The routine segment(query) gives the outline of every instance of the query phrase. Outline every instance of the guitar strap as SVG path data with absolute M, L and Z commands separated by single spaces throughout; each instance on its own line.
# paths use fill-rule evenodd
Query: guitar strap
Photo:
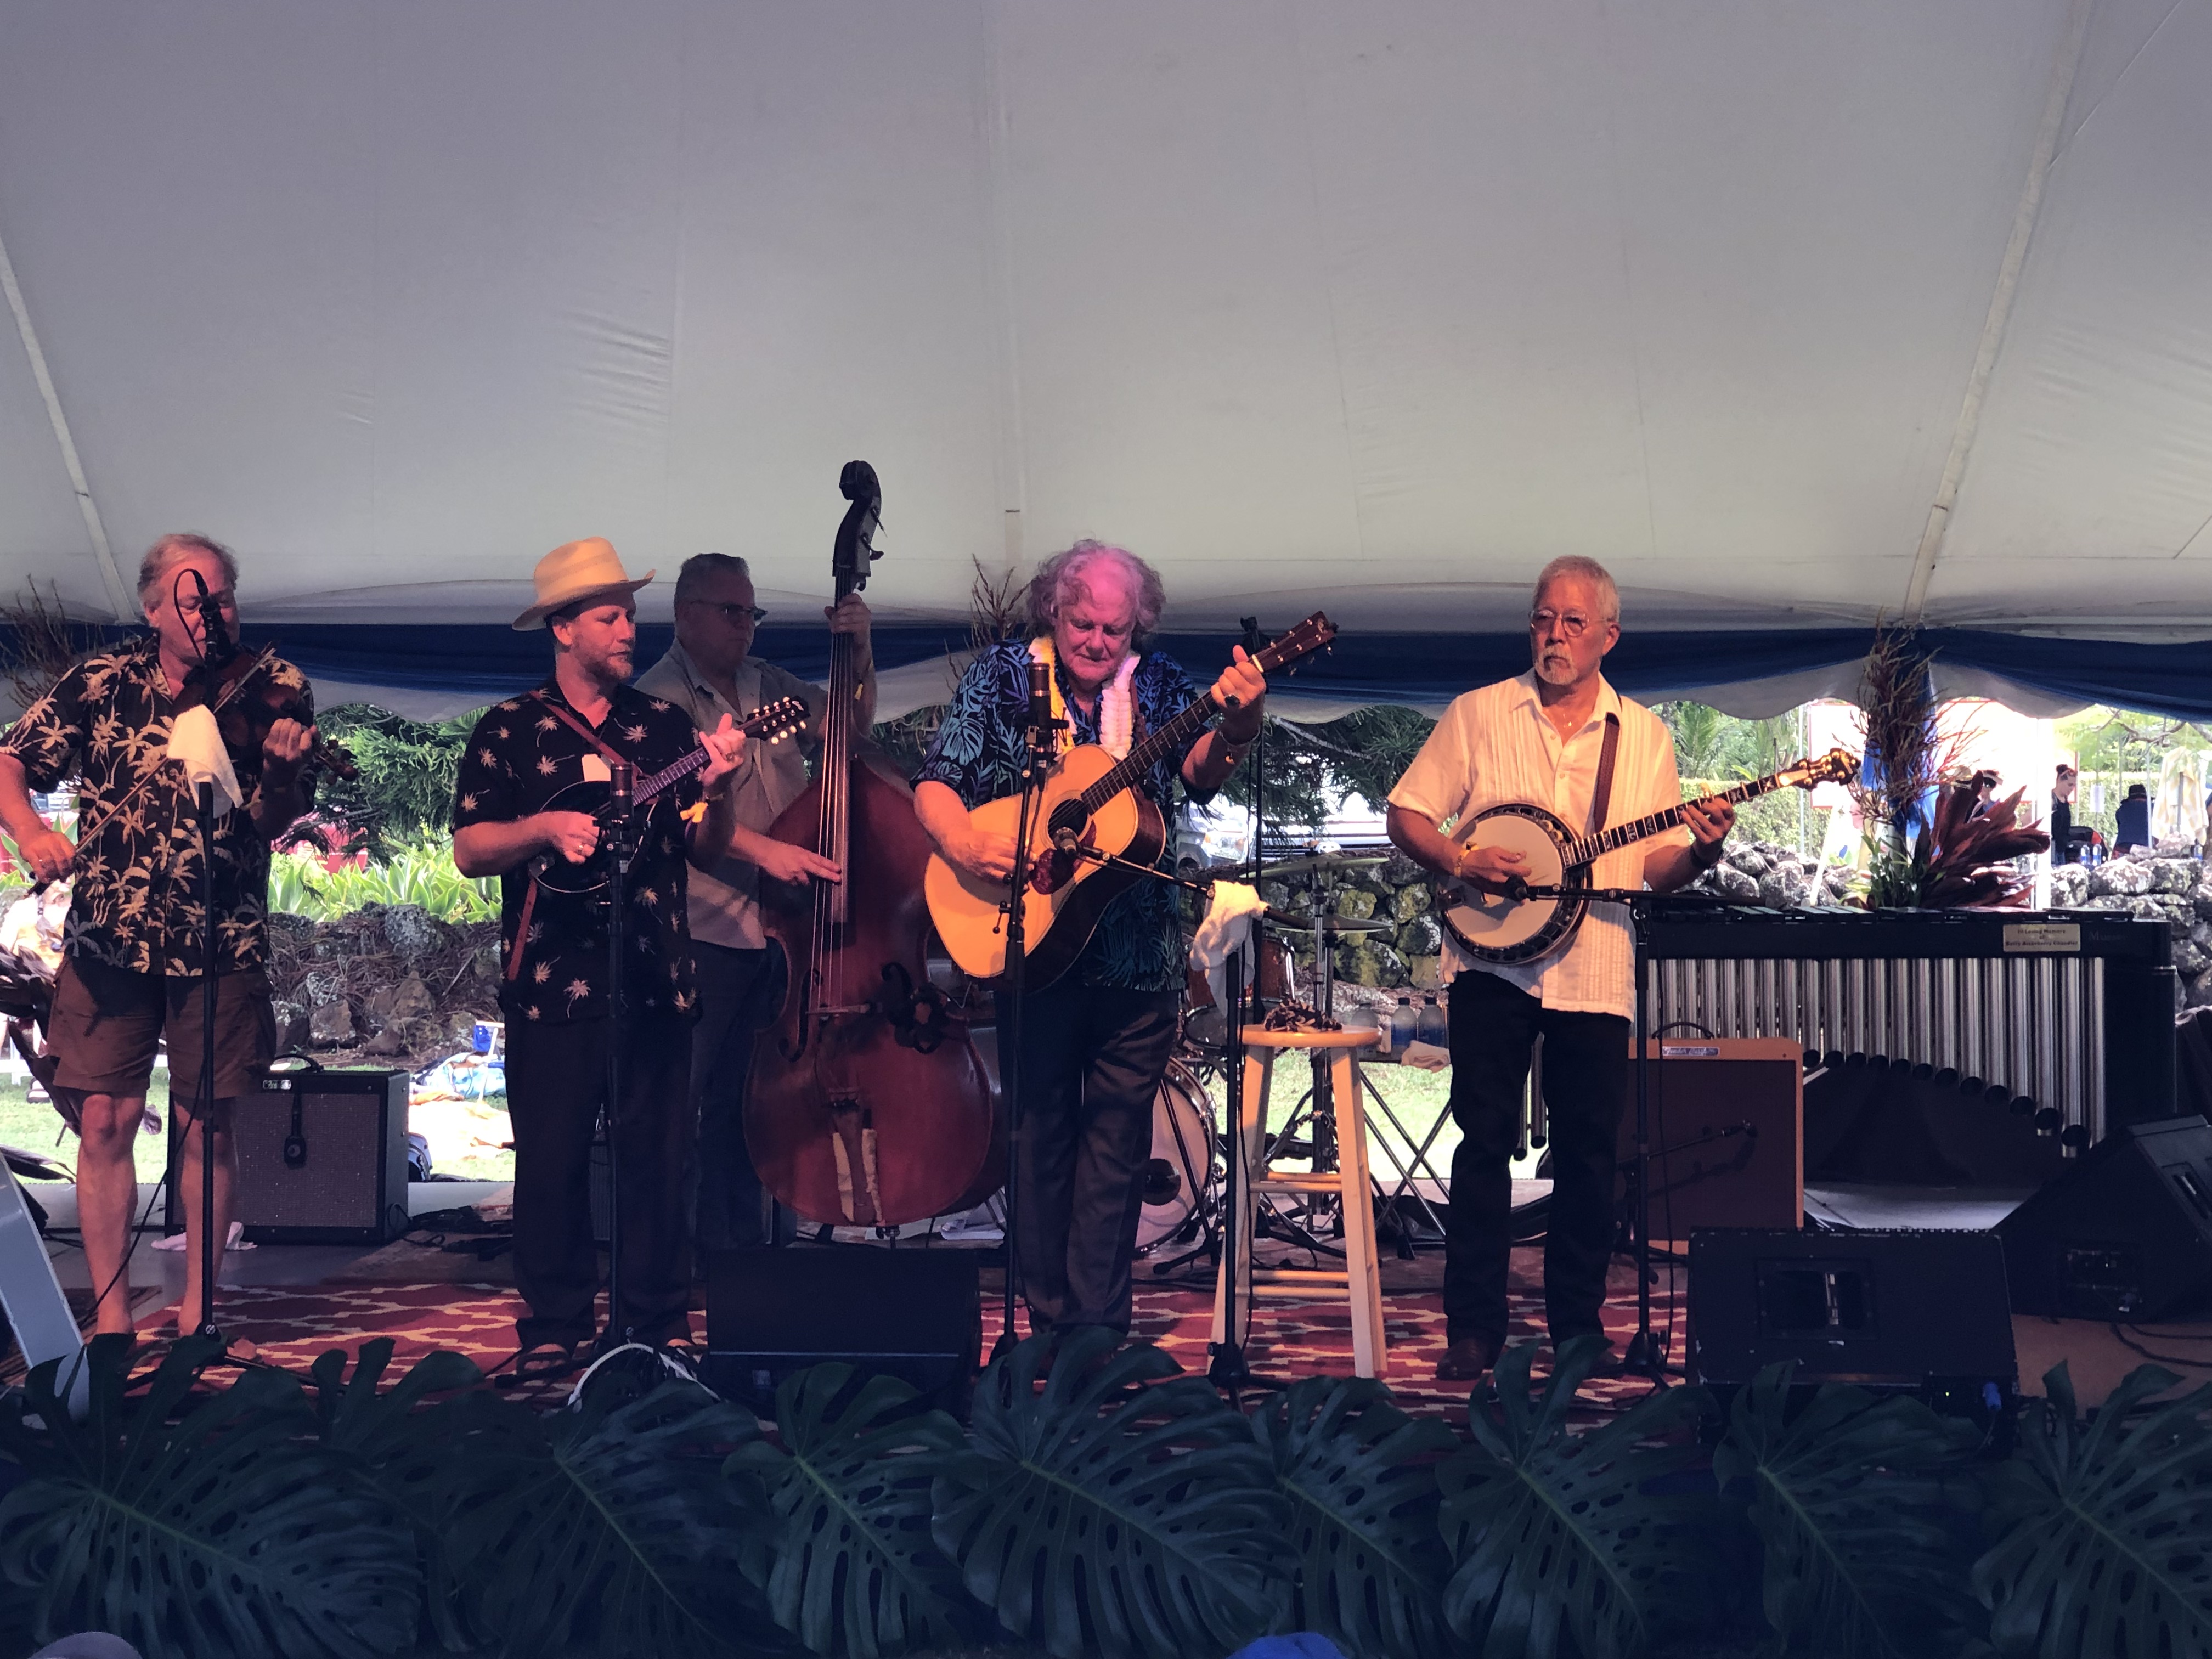
M 1609 713 L 1606 715 L 1606 726 L 1594 791 L 1589 833 L 1594 836 L 1605 827 L 1621 724 L 1617 714 Z
M 518 921 L 516 933 L 504 968 L 504 979 L 511 984 L 519 977 L 539 887 L 537 870 L 533 866 Z M 553 714 L 583 738 L 610 764 L 634 765 L 630 761 L 603 740 L 565 707 L 546 696 L 542 688 L 531 693 Z

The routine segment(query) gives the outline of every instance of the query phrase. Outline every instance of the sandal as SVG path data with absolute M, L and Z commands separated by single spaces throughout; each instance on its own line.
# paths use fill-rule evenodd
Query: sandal
M 518 1356 L 513 1369 L 513 1376 L 516 1383 L 555 1381 L 569 1375 L 578 1367 L 574 1346 L 549 1341 L 535 1345 Z

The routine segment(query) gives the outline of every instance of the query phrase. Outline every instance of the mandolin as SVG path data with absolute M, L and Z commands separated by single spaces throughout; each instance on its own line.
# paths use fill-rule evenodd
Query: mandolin
M 1107 903 L 1138 880 L 1165 847 L 1166 824 L 1156 805 L 1134 787 L 1159 761 L 1181 753 L 1220 710 L 1210 690 L 1116 760 L 1102 745 L 1086 744 L 1072 748 L 1045 781 L 1024 889 L 1026 955 L 1032 988 L 1050 983 L 1072 964 L 1092 934 Z M 925 873 L 925 891 L 932 919 L 951 959 L 973 978 L 994 979 L 1006 970 L 1008 884 L 969 875 L 933 852 Z M 1290 666 L 1330 645 L 1337 629 L 1318 611 L 1251 656 L 1264 674 Z M 987 832 L 1012 837 L 1018 829 L 1019 796 L 1009 796 L 973 808 L 969 821 Z M 1115 863 L 1066 848 L 1067 842 Z
M 1521 881 L 1532 887 L 1588 886 L 1589 865 L 1602 855 L 1666 832 L 1682 822 L 1680 805 L 1589 835 L 1577 836 L 1557 815 L 1534 804 L 1511 801 L 1473 812 L 1451 832 L 1461 847 L 1493 847 L 1520 853 L 1525 860 Z M 1440 924 L 1468 955 L 1480 961 L 1513 966 L 1536 961 L 1565 948 L 1575 936 L 1587 911 L 1587 900 L 1572 896 L 1516 898 L 1468 884 L 1438 884 L 1436 903 Z M 1783 787 L 1810 788 L 1822 782 L 1843 782 L 1856 775 L 1859 762 L 1838 748 L 1817 759 L 1802 761 L 1761 778 L 1741 783 L 1709 798 L 1739 803 Z
M 564 894 L 586 894 L 600 890 L 607 884 L 604 849 L 579 864 L 550 854 L 543 858 L 537 878 L 542 889 Z M 805 704 L 796 697 L 786 697 L 763 706 L 737 726 L 750 741 L 779 743 L 804 729 L 806 714 Z M 600 820 L 603 829 L 615 808 L 611 784 L 608 778 L 587 776 L 554 794 L 541 811 L 582 812 Z M 698 772 L 712 757 L 702 743 L 664 769 L 635 781 L 631 809 L 641 808 L 668 788 Z M 587 757 L 586 769 L 605 770 L 604 763 L 595 769 Z

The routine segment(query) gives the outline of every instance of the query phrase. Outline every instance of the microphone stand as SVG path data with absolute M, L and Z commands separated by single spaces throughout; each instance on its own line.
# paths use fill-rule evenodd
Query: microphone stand
M 196 802 L 201 842 L 201 900 L 203 907 L 203 1030 L 196 1114 L 202 1147 L 200 1256 L 204 1315 L 194 1334 L 224 1346 L 215 1313 L 216 1277 L 228 1241 L 216 1239 L 216 1151 L 213 1141 L 216 1058 L 216 1044 L 218 994 L 216 968 L 218 941 L 213 870 L 215 825 L 213 781 L 203 778 L 196 786 Z
M 1021 1182 L 1019 1174 L 1024 1151 L 1023 1048 L 1028 1012 L 1027 993 L 1025 902 L 1031 867 L 1030 855 L 1045 781 L 1057 758 L 1053 733 L 1066 723 L 1050 717 L 1048 670 L 1032 663 L 1026 752 L 1021 775 L 1013 866 L 1009 877 L 1006 908 L 1006 961 L 1001 1004 L 1000 1085 L 1009 1126 L 1001 1331 L 991 1353 L 994 1362 L 1012 1351 L 1018 1340 L 1015 1334 L 1019 1273 L 1018 1254 Z
M 623 1047 L 628 1034 L 626 984 L 627 874 L 639 842 L 633 818 L 634 769 L 628 762 L 609 761 L 611 796 L 605 833 L 608 860 L 608 1041 L 601 1119 L 607 1148 L 609 1243 L 608 1322 L 597 1346 L 605 1354 L 634 1340 L 623 1291 L 623 1243 L 619 1148 L 624 1075 Z

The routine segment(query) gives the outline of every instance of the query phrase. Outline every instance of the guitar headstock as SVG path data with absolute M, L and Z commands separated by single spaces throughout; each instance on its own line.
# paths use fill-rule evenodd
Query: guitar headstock
M 1847 783 L 1857 775 L 1861 765 L 1858 758 L 1839 746 L 1818 757 L 1802 760 L 1777 772 L 1776 776 L 1779 784 L 1808 789 L 1823 783 Z
M 1279 635 L 1253 655 L 1253 659 L 1264 673 L 1294 665 L 1304 659 L 1329 647 L 1339 630 L 1325 614 L 1318 611 Z
M 796 697 L 785 697 L 763 706 L 744 722 L 743 729 L 750 739 L 775 744 L 802 731 L 805 726 L 806 707 L 803 701 Z

